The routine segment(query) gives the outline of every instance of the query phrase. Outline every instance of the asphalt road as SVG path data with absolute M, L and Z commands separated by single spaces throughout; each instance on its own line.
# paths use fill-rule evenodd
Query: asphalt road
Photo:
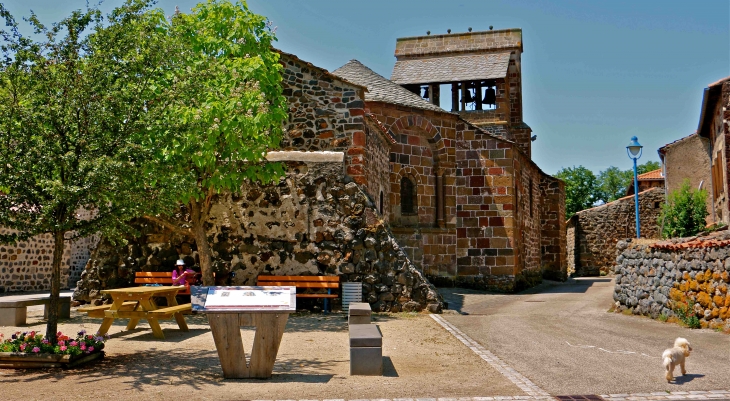
M 549 282 L 527 292 L 514 295 L 487 294 L 476 291 L 459 289 L 439 289 L 455 312 L 443 314 L 444 318 L 527 378 L 552 395 L 643 393 L 668 391 L 723 390 L 730 388 L 730 336 L 711 330 L 694 330 L 637 316 L 629 316 L 607 312 L 612 305 L 613 283 L 609 278 L 584 278 L 562 283 Z M 660 356 L 665 349 L 671 347 L 676 337 L 686 337 L 694 349 L 686 364 L 688 375 L 682 377 L 678 367 L 674 375 L 680 375 L 676 383 L 667 384 Z

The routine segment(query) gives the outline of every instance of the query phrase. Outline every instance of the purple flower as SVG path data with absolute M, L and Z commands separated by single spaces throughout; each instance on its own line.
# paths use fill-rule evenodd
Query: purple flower
M 94 347 L 92 346 L 88 348 L 89 353 L 90 352 L 93 352 L 94 351 Z
M 40 348 L 36 346 L 36 348 L 35 346 L 32 350 L 32 352 L 36 353 L 39 353 L 40 352 Z
M 11 337 L 13 339 L 17 339 L 17 334 L 12 334 Z
M 84 336 L 86 334 L 86 330 L 82 330 L 78 332 L 79 337 L 80 336 Z

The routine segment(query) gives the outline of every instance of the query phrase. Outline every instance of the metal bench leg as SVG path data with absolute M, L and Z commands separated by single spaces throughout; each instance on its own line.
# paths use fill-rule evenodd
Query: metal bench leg
M 26 315 L 27 317 L 26 307 L 12 307 L 0 308 L 0 326 L 21 326 L 26 324 Z
M 324 301 L 324 314 L 327 314 L 329 310 L 328 309 L 328 304 L 329 298 L 325 298 Z M 331 293 L 331 289 L 327 289 L 327 294 L 330 295 Z

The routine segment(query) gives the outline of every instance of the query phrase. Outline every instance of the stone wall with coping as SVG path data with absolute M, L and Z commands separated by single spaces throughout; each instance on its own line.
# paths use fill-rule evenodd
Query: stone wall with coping
M 635 212 L 635 203 L 634 196 L 628 196 L 604 205 L 581 211 L 575 214 L 567 223 L 567 227 L 561 231 L 571 236 L 571 240 L 566 244 L 572 257 L 567 262 L 569 270 L 579 276 L 588 276 L 608 273 L 614 265 L 616 243 L 623 239 L 636 237 Z M 660 229 L 657 220 L 661 210 L 661 206 L 665 201 L 664 188 L 653 188 L 639 194 L 639 206 L 642 238 L 660 238 Z
M 339 275 L 342 282 L 363 282 L 363 297 L 377 311 L 417 311 L 425 309 L 439 313 L 443 305 L 440 295 L 411 261 L 382 221 L 376 207 L 363 188 L 344 173 L 343 153 L 337 162 L 328 155 L 323 162 L 314 152 L 297 153 L 288 158 L 288 152 L 277 152 L 276 159 L 285 161 L 287 173 L 277 185 L 244 184 L 240 195 L 223 194 L 215 198 L 207 224 L 207 233 L 214 257 L 214 270 L 219 281 L 224 282 L 230 272 L 235 272 L 232 285 L 255 285 L 258 275 Z M 74 293 L 74 299 L 89 302 L 100 300 L 99 291 L 106 288 L 132 285 L 135 271 L 172 271 L 175 259 L 182 258 L 193 267 L 199 262 L 194 240 L 146 222 L 137 222 L 137 227 L 144 234 L 138 238 L 130 238 L 127 246 L 114 246 L 104 241 L 94 253 Z M 178 224 L 184 224 L 185 216 L 184 210 L 178 217 Z
M 703 237 L 695 237 L 657 242 L 653 244 L 645 244 L 622 241 L 617 242 L 618 255 L 614 269 L 616 278 L 613 298 L 619 311 L 630 310 L 635 314 L 646 315 L 655 318 L 661 316 L 678 318 L 675 310 L 691 308 L 687 314 L 696 316 L 703 328 L 718 328 L 727 329 L 730 323 L 730 296 L 727 289 L 730 284 L 730 232 L 722 231 Z

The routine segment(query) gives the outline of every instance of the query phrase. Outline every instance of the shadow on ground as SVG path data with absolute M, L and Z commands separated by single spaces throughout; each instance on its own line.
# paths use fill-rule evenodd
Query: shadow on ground
M 0 385 L 19 382 L 31 385 L 35 382 L 50 380 L 61 381 L 66 378 L 72 378 L 79 383 L 92 383 L 96 386 L 103 386 L 106 380 L 119 380 L 134 389 L 144 391 L 146 386 L 174 385 L 181 389 L 200 389 L 205 385 L 222 386 L 225 382 L 236 381 L 255 381 L 251 379 L 239 380 L 223 379 L 218 356 L 215 350 L 207 351 L 189 351 L 185 350 L 163 351 L 151 350 L 143 353 L 127 354 L 116 354 L 74 369 L 63 370 L 59 369 L 49 370 L 10 370 L 0 377 Z M 328 383 L 334 375 L 321 373 L 334 364 L 344 362 L 337 360 L 315 360 L 279 358 L 274 366 L 273 376 L 268 382 L 293 383 L 301 382 L 312 383 Z

